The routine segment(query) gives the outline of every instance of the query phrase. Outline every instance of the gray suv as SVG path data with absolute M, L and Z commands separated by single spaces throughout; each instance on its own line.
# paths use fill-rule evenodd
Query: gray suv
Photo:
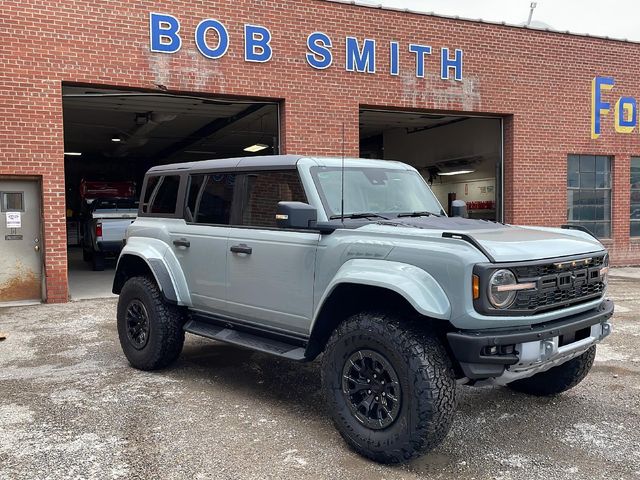
M 117 268 L 112 292 L 119 294 L 117 325 L 123 351 L 134 368 L 157 370 L 174 362 L 182 350 L 186 332 L 298 361 L 310 361 L 322 354 L 322 386 L 334 424 L 351 448 L 378 462 L 395 463 L 409 460 L 441 444 L 450 427 L 456 405 L 456 385 L 492 382 L 532 395 L 555 395 L 576 386 L 593 365 L 597 343 L 610 333 L 613 303 L 605 297 L 609 258 L 602 244 L 586 232 L 568 228 L 523 227 L 447 215 L 419 173 L 405 163 L 374 160 L 273 156 L 216 160 L 153 167 L 145 177 L 137 220 L 130 226 Z

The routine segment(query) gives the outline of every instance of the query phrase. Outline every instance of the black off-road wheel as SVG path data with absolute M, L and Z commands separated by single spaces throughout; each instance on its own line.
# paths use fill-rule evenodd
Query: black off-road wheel
M 370 312 L 356 314 L 343 322 L 333 333 L 325 350 L 322 363 L 322 382 L 328 408 L 336 428 L 349 445 L 360 454 L 380 463 L 399 463 L 408 461 L 438 446 L 446 436 L 450 428 L 456 404 L 456 384 L 453 369 L 445 348 L 435 335 L 424 331 L 425 321 L 406 322 L 389 313 Z
M 578 385 L 586 376 L 593 365 L 596 353 L 596 346 L 594 345 L 584 353 L 562 364 L 528 378 L 512 382 L 506 385 L 511 389 L 523 393 L 536 396 L 554 396 L 566 391 Z
M 122 349 L 130 364 L 134 367 L 141 370 L 154 370 L 164 368 L 176 360 L 182 350 L 185 336 L 183 328 L 184 319 L 178 308 L 165 302 L 159 289 L 154 281 L 146 277 L 134 277 L 127 280 L 120 293 L 117 310 L 117 324 L 119 337 Z

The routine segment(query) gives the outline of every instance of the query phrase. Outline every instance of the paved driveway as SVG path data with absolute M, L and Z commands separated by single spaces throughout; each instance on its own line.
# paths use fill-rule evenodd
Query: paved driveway
M 189 336 L 181 359 L 173 368 L 153 374 L 132 370 L 120 352 L 114 323 L 116 300 L 108 299 L 0 310 L 0 330 L 9 336 L 0 345 L 0 479 L 170 478 L 177 479 L 232 478 L 456 479 L 627 479 L 640 478 L 640 319 L 640 276 L 635 268 L 616 271 L 610 291 L 617 304 L 615 332 L 599 349 L 595 367 L 585 381 L 575 389 L 551 400 L 528 397 L 499 387 L 459 388 L 459 408 L 450 436 L 438 450 L 404 467 L 384 467 L 360 458 L 347 448 L 328 420 L 319 392 L 318 363 L 301 365 Z

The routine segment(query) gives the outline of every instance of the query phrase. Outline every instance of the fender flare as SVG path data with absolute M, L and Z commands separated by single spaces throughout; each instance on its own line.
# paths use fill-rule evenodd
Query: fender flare
M 388 289 L 399 294 L 409 302 L 417 312 L 427 317 L 449 321 L 451 313 L 451 307 L 448 297 L 438 282 L 427 272 L 415 266 L 404 263 L 384 260 L 362 259 L 354 259 L 346 262 L 342 265 L 327 287 L 319 303 L 315 313 L 311 328 L 313 330 L 322 308 L 337 286 L 346 283 L 366 285 Z
M 119 284 L 122 277 L 127 264 L 126 257 L 136 257 L 144 262 L 153 275 L 156 282 L 166 300 L 179 305 L 190 305 L 190 298 L 185 279 L 177 259 L 171 250 L 162 241 L 145 238 L 143 243 L 134 237 L 128 240 L 119 257 L 114 280 L 113 293 L 119 293 Z

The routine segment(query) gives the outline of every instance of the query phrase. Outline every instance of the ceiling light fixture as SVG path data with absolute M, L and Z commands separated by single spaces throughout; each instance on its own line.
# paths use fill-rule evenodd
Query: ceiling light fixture
M 64 155 L 71 156 L 80 156 L 83 154 L 80 152 L 64 152 Z
M 269 145 L 258 143 L 255 144 L 247 147 L 243 149 L 244 151 L 253 153 L 261 151 L 265 149 L 269 148 Z
M 456 170 L 443 172 L 439 172 L 438 175 L 443 176 L 449 176 L 465 174 L 473 173 L 475 170 L 466 169 L 464 170 Z
M 112 142 L 122 142 L 122 138 L 118 135 L 114 136 L 111 139 Z

